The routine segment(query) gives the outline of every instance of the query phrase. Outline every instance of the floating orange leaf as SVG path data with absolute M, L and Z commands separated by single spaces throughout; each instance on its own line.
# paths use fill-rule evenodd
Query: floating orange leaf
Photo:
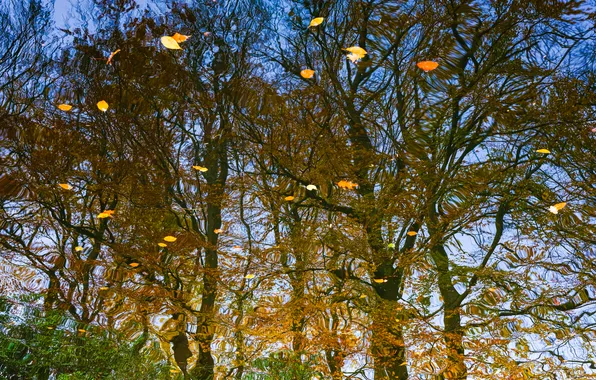
M 295 199 L 295 197 L 293 196 L 286 196 L 284 199 L 284 200 L 289 201 L 291 201 Z
M 561 202 L 549 207 L 549 211 L 554 214 L 556 214 L 565 207 L 567 203 L 565 202 Z
M 68 104 L 61 104 L 57 106 L 60 110 L 65 111 L 70 111 L 72 108 L 72 106 Z
M 381 278 L 379 279 L 373 279 L 374 282 L 379 283 L 383 283 L 387 282 L 387 279 Z
M 417 67 L 418 67 L 426 72 L 432 71 L 432 70 L 436 69 L 439 65 L 437 62 L 431 61 L 422 61 L 417 63 Z
M 300 74 L 303 78 L 308 79 L 312 78 L 314 74 L 314 70 L 309 69 L 305 69 L 301 71 Z
M 65 190 L 72 190 L 73 187 L 69 184 L 63 183 L 64 184 L 59 184 L 60 187 Z
M 98 109 L 103 112 L 105 112 L 107 111 L 109 107 L 107 102 L 103 100 L 102 100 L 97 103 L 97 105 Z
M 358 185 L 358 184 L 348 181 L 344 180 L 342 180 L 337 183 L 337 184 L 340 188 L 347 189 L 351 190 L 359 186 Z
M 114 210 L 103 210 L 98 216 L 99 219 L 105 218 L 112 217 L 114 213 Z
M 417 232 L 415 231 L 408 231 L 407 234 L 409 236 L 413 236 L 417 235 Z
M 313 19 L 312 19 L 309 25 L 309 27 L 314 27 L 319 25 L 324 21 L 324 17 L 317 17 Z
M 163 238 L 164 241 L 169 242 L 174 242 L 178 239 L 176 237 L 172 236 L 167 236 Z
M 175 33 L 172 37 L 175 41 L 179 43 L 184 42 L 190 38 L 190 36 L 179 34 L 181 33 Z
M 168 36 L 164 36 L 162 37 L 161 38 L 161 42 L 167 49 L 180 50 L 181 48 L 178 43 L 173 37 Z
M 205 172 L 208 171 L 208 168 L 202 166 L 194 165 L 196 166 L 192 166 L 192 168 L 201 172 Z
M 114 56 L 121 51 L 121 49 L 117 49 L 117 50 L 111 53 L 108 58 L 106 63 L 107 65 L 111 64 L 111 62 Z
M 219 234 L 223 232 L 223 230 L 221 229 L 216 229 L 213 231 L 215 234 Z
M 129 263 L 129 266 L 135 268 L 139 266 L 140 264 L 136 262 L 131 262 L 133 263 Z

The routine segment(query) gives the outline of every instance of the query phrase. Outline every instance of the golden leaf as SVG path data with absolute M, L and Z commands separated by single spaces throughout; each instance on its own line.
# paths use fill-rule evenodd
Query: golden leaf
M 135 268 L 139 266 L 140 264 L 136 262 L 133 262 L 129 264 L 131 267 Z
M 344 50 L 348 51 L 350 54 L 347 55 L 347 58 L 351 60 L 350 61 L 354 63 L 359 60 L 363 58 L 367 53 L 363 48 L 356 46 L 352 46 L 354 47 L 345 48 Z
M 540 149 L 536 150 L 537 153 L 541 153 L 546 154 L 552 153 L 547 149 Z
M 379 283 L 383 283 L 387 282 L 387 279 L 382 278 L 380 279 L 373 279 L 374 282 Z
M 255 278 L 255 275 L 253 274 L 248 274 L 244 277 L 247 279 L 250 279 Z
M 72 190 L 72 186 L 69 184 L 59 184 L 60 187 L 65 190 Z
M 107 102 L 103 100 L 102 100 L 97 103 L 97 105 L 98 109 L 103 112 L 105 112 L 107 111 L 109 107 Z
M 174 242 L 178 239 L 176 237 L 172 236 L 167 236 L 163 238 L 164 241 L 169 242 Z
M 208 168 L 201 166 L 195 165 L 197 166 L 192 166 L 192 168 L 201 172 L 204 172 L 208 171 Z
M 70 111 L 72 108 L 72 106 L 68 104 L 61 104 L 57 106 L 60 110 L 65 111 Z
M 84 329 L 78 329 L 79 332 L 84 333 L 87 331 Z
M 416 64 L 417 66 L 418 67 L 426 72 L 432 71 L 432 70 L 436 69 L 439 65 L 437 62 L 431 61 L 421 61 Z
M 314 70 L 309 69 L 305 69 L 301 71 L 300 74 L 303 78 L 308 79 L 312 78 L 314 74 Z
M 103 218 L 107 218 L 113 216 L 114 212 L 114 210 L 103 210 L 98 216 L 98 218 L 102 219 Z
M 561 202 L 549 207 L 549 211 L 554 214 L 556 214 L 565 207 L 567 203 L 565 202 Z
M 309 29 L 311 27 L 313 27 L 320 25 L 324 20 L 324 17 L 317 17 L 313 19 L 312 19 L 309 25 Z
M 178 43 L 173 37 L 168 36 L 164 36 L 162 37 L 161 38 L 161 42 L 167 49 L 180 50 L 181 48 Z
M 106 290 L 110 289 L 106 286 L 101 286 L 103 287 L 99 287 L 99 290 Z
M 108 58 L 106 63 L 107 65 L 111 64 L 111 62 L 114 56 L 121 51 L 121 49 L 117 49 L 117 50 L 111 53 Z
M 219 234 L 223 232 L 223 230 L 221 229 L 216 229 L 213 231 L 215 234 Z
M 337 183 L 337 185 L 341 188 L 345 189 L 349 189 L 351 190 L 359 186 L 358 185 L 358 184 L 348 181 L 344 180 L 342 180 Z
M 417 232 L 415 231 L 408 231 L 407 234 L 409 236 L 413 236 L 417 235 Z
M 295 197 L 293 196 L 286 196 L 284 199 L 284 200 L 289 201 L 291 201 L 295 199 Z
M 81 246 L 76 246 L 75 248 L 75 252 L 76 251 L 78 252 L 83 251 L 83 247 Z
M 175 33 L 172 37 L 173 40 L 179 43 L 184 42 L 190 37 L 190 36 L 179 34 L 181 33 Z
M 168 246 L 167 245 L 167 244 L 161 242 L 157 244 L 159 245 L 158 246 L 163 248 Z

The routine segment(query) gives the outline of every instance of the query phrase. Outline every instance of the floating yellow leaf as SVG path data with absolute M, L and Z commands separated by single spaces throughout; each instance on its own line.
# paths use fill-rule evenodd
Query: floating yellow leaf
M 537 153 L 541 153 L 546 154 L 552 153 L 547 149 L 540 149 L 536 150 Z
M 413 236 L 417 235 L 417 232 L 415 231 L 408 231 L 407 234 L 409 236 Z
M 291 201 L 295 199 L 295 197 L 293 196 L 286 196 L 284 199 L 284 200 L 289 201 Z
M 69 184 L 59 184 L 60 187 L 65 190 L 72 190 L 72 186 Z
M 190 37 L 190 36 L 179 34 L 181 33 L 175 33 L 172 37 L 175 41 L 179 43 L 184 42 Z
M 358 184 L 348 181 L 344 180 L 342 180 L 337 183 L 337 185 L 341 188 L 345 189 L 349 189 L 351 190 L 359 186 L 358 185 Z
M 432 70 L 436 69 L 439 65 L 437 62 L 431 61 L 422 61 L 417 63 L 417 67 L 418 67 L 426 72 L 432 71 Z
M 98 109 L 103 112 L 105 112 L 107 111 L 109 107 L 107 102 L 103 100 L 102 100 L 97 103 L 97 105 Z
M 363 294 L 362 295 L 361 294 L 359 298 L 362 299 L 367 297 L 367 295 Z
M 205 172 L 208 171 L 208 168 L 201 166 L 192 166 L 192 168 L 201 172 Z
M 216 229 L 213 231 L 215 234 L 219 234 L 223 232 L 223 230 L 221 229 Z
M 314 74 L 314 70 L 309 69 L 305 69 L 301 71 L 300 74 L 303 78 L 308 79 L 312 78 Z
M 159 242 L 161 243 L 158 243 L 158 246 L 163 247 L 161 248 L 167 247 L 167 244 L 163 243 Z
M 356 46 L 352 46 L 354 47 L 345 48 L 344 50 L 348 51 L 350 54 L 347 55 L 347 58 L 351 60 L 349 61 L 355 62 L 363 58 L 367 53 L 363 48 Z
M 121 49 L 117 49 L 117 50 L 111 53 L 108 58 L 106 63 L 107 65 L 111 64 L 111 62 L 114 56 L 121 51 Z
M 164 36 L 162 37 L 161 38 L 161 42 L 166 48 L 176 50 L 182 49 L 181 48 L 178 43 L 173 37 L 168 36 Z
M 316 185 L 314 185 L 310 184 L 306 186 L 306 189 L 310 191 L 314 191 L 318 189 L 317 188 Z
M 136 262 L 131 262 L 133 263 L 129 263 L 130 266 L 134 268 L 139 266 L 140 264 Z
M 567 203 L 565 202 L 561 202 L 549 207 L 549 211 L 554 214 L 558 214 L 559 211 L 565 207 Z
M 247 279 L 250 279 L 255 278 L 255 275 L 253 274 L 248 274 L 244 277 Z
M 76 251 L 78 252 L 83 251 L 83 247 L 81 246 L 76 246 L 75 248 L 75 252 Z
M 87 331 L 84 329 L 79 329 L 77 330 L 81 333 L 85 333 Z
M 395 244 L 394 243 L 390 243 L 389 245 L 388 243 L 388 248 L 395 248 Z
M 107 218 L 113 216 L 114 212 L 114 210 L 103 210 L 98 216 L 98 218 L 102 219 L 103 218 Z
M 380 279 L 373 279 L 374 282 L 379 283 L 383 283 L 387 282 L 387 279 L 382 278 Z
M 314 27 L 319 25 L 324 21 L 324 17 L 317 17 L 313 19 L 312 19 L 309 25 L 309 27 Z
M 72 106 L 68 104 L 61 104 L 57 106 L 60 110 L 65 111 L 70 111 L 72 108 Z
M 167 236 L 163 238 L 164 241 L 169 242 L 174 242 L 178 239 L 176 237 L 172 236 Z
M 98 289 L 100 290 L 108 290 L 109 288 L 107 286 L 103 286 Z

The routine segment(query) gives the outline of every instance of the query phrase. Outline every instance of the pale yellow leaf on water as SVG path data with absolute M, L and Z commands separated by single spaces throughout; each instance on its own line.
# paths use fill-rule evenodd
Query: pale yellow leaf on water
M 413 236 L 417 235 L 417 232 L 415 231 L 408 231 L 407 234 L 409 236 Z
M 179 34 L 181 33 L 175 33 L 172 37 L 175 41 L 179 43 L 184 42 L 190 38 L 190 36 Z
M 167 247 L 167 244 L 163 243 L 159 242 L 161 243 L 158 243 L 158 246 L 163 247 L 161 248 Z
M 567 203 L 565 202 L 561 202 L 549 207 L 549 211 L 554 214 L 556 214 L 565 207 Z
M 306 186 L 306 189 L 310 191 L 314 191 L 318 189 L 317 188 L 316 185 L 314 185 L 310 184 Z
M 213 231 L 215 234 L 219 234 L 223 232 L 223 230 L 221 229 L 216 229 Z
M 539 149 L 535 151 L 539 153 L 547 154 L 552 153 L 547 149 Z
M 72 186 L 69 184 L 59 184 L 60 187 L 65 190 L 72 190 Z
M 70 111 L 72 108 L 72 106 L 68 104 L 61 104 L 57 106 L 60 110 L 65 111 Z
M 362 299 L 367 297 L 367 295 L 363 294 L 362 295 L 361 294 L 359 298 L 361 298 Z
M 314 71 L 314 70 L 309 69 L 305 69 L 301 71 L 300 74 L 303 78 L 308 79 L 312 78 L 315 72 Z
M 312 19 L 309 25 L 309 27 L 314 27 L 319 25 L 324 21 L 324 17 L 317 17 L 313 19 Z
M 139 266 L 140 264 L 136 262 L 133 262 L 129 264 L 130 266 L 134 268 Z
M 291 201 L 295 199 L 295 197 L 293 196 L 286 196 L 284 199 L 284 200 L 289 201 Z
M 350 54 L 347 55 L 347 58 L 351 60 L 349 61 L 355 62 L 363 58 L 367 53 L 363 48 L 356 46 L 352 46 L 354 47 L 345 48 L 344 50 L 348 51 Z
M 192 166 L 192 168 L 201 172 L 205 172 L 208 171 L 208 168 L 202 166 L 194 165 L 196 166 Z
M 84 333 L 87 331 L 84 329 L 78 329 L 79 332 Z
M 103 286 L 98 289 L 102 290 L 108 290 L 109 288 L 105 286 Z
M 103 112 L 105 112 L 107 111 L 109 107 L 107 102 L 104 100 L 102 100 L 97 103 L 97 105 L 98 109 Z
M 114 56 L 121 51 L 121 49 L 117 49 L 117 50 L 111 53 L 108 58 L 106 63 L 107 65 L 111 64 L 111 62 Z
M 253 274 L 248 274 L 244 277 L 247 279 L 250 279 L 255 278 L 255 275 Z
M 75 252 L 76 251 L 78 252 L 83 251 L 83 247 L 81 246 L 76 246 L 75 248 Z
M 395 244 L 393 243 L 389 243 L 388 246 L 388 248 L 395 248 Z
M 383 283 L 387 282 L 387 279 L 382 279 L 383 278 L 379 279 L 373 279 L 374 282 L 379 283 Z
M 172 236 L 167 236 L 163 238 L 164 241 L 169 242 L 174 242 L 178 239 L 176 237 Z
M 97 218 L 101 219 L 110 217 L 110 214 L 104 212 L 100 212 L 102 213 L 98 214 Z
M 163 45 L 164 46 L 169 49 L 177 50 L 181 49 L 181 48 L 178 43 L 173 37 L 168 36 L 165 36 L 161 37 L 161 42 Z

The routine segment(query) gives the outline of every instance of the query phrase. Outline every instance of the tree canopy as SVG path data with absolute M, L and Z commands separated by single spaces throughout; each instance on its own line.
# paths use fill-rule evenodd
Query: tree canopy
M 100 0 L 68 7 L 69 21 L 58 26 L 59 9 L 37 0 L 1 7 L 0 22 L 5 32 L 0 42 L 0 289 L 13 317 L 0 317 L 0 374 L 15 378 L 115 378 L 255 379 L 584 379 L 596 376 L 596 239 L 596 74 L 594 65 L 596 5 L 592 0 L 226 0 L 174 2 L 166 1 Z

